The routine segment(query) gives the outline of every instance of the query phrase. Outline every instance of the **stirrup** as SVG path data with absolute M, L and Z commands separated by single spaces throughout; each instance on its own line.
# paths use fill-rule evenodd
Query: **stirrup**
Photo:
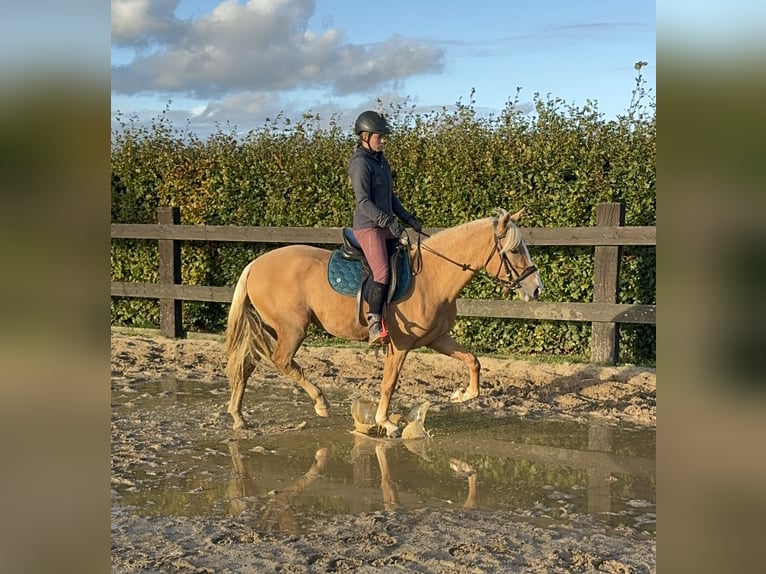
M 383 336 L 382 327 L 382 323 L 380 320 L 376 320 L 370 323 L 369 328 L 368 344 L 371 346 L 381 345 Z
M 370 325 L 368 343 L 371 346 L 376 346 L 380 345 L 385 346 L 389 344 L 389 335 L 385 323 L 382 318 L 378 321 L 373 321 Z

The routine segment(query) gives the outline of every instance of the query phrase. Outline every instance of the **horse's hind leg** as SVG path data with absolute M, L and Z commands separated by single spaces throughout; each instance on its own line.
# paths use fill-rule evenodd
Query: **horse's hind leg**
M 285 368 L 284 372 L 308 394 L 314 402 L 314 407 L 316 414 L 322 417 L 329 417 L 329 411 L 330 405 L 320 388 L 309 381 L 305 378 L 302 367 L 295 361 L 291 359 L 289 367 Z
M 234 421 L 233 427 L 235 430 L 248 426 L 242 415 L 241 408 L 245 389 L 247 381 L 255 369 L 255 364 L 246 358 L 233 380 L 230 380 L 231 394 L 227 412 L 231 415 Z
M 305 331 L 279 331 L 277 345 L 272 356 L 272 360 L 275 366 L 303 389 L 311 398 L 314 402 L 314 409 L 318 416 L 329 417 L 329 404 L 320 388 L 309 381 L 305 378 L 302 367 L 293 359 L 305 336 Z
M 462 362 L 469 368 L 470 375 L 469 386 L 465 389 L 457 389 L 450 397 L 450 402 L 464 402 L 477 397 L 479 394 L 480 370 L 481 366 L 479 361 L 475 355 L 467 350 L 450 336 L 446 334 L 440 337 L 427 346 L 432 349 L 442 354 L 446 355 Z

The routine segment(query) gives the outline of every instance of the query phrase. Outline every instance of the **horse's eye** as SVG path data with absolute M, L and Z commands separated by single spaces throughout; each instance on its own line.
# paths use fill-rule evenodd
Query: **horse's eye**
M 518 248 L 513 248 L 515 249 L 510 249 L 509 252 L 515 255 L 520 253 Z

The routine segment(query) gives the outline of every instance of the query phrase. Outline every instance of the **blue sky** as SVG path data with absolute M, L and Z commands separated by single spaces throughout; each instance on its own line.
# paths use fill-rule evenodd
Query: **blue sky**
M 242 134 L 282 111 L 289 118 L 300 118 L 305 111 L 325 117 L 336 114 L 350 126 L 357 114 L 382 99 L 384 107 L 404 101 L 425 111 L 468 101 L 472 88 L 478 112 L 499 113 L 520 87 L 519 103 L 529 110 L 535 93 L 558 98 L 579 107 L 591 99 L 608 120 L 626 111 L 635 85 L 635 61 L 648 62 L 642 73 L 648 87 L 655 96 L 656 52 L 655 2 L 606 0 L 473 1 L 391 0 L 379 3 L 345 0 L 112 0 L 112 111 L 149 120 L 170 104 L 171 118 L 203 135 L 215 130 L 215 124 L 235 126 Z

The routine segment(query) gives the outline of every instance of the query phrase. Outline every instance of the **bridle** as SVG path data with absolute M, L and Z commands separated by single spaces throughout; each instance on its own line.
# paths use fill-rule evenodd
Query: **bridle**
M 485 269 L 497 252 L 501 263 L 496 274 L 492 278 L 503 286 L 507 292 L 520 289 L 522 281 L 538 270 L 534 265 L 527 267 L 519 274 L 511 264 L 502 247 L 502 242 L 507 236 L 507 231 L 501 235 L 497 232 L 498 219 L 494 218 L 493 226 L 494 245 L 482 267 Z M 420 231 L 417 242 L 416 262 L 412 274 L 417 275 L 422 271 L 422 260 L 421 247 L 433 254 L 459 267 L 464 271 L 471 271 L 477 274 L 481 269 L 474 269 L 468 264 L 456 261 L 424 244 L 421 244 L 421 235 L 429 236 Z M 507 250 L 513 253 L 517 252 L 521 243 L 521 237 L 518 242 Z M 505 272 L 506 278 L 500 278 L 500 272 L 502 268 Z
M 508 230 L 501 236 L 497 230 L 498 221 L 496 217 L 493 221 L 494 246 L 487 259 L 483 267 L 486 268 L 495 252 L 497 252 L 506 275 L 506 280 L 499 277 L 501 268 L 499 267 L 494 279 L 505 287 L 507 292 L 520 289 L 522 281 L 537 271 L 536 266 L 532 265 L 525 268 L 521 273 L 517 273 L 513 266 L 510 263 L 501 243 L 507 236 Z M 513 253 L 517 253 L 521 243 L 520 236 L 518 242 L 507 250 Z

